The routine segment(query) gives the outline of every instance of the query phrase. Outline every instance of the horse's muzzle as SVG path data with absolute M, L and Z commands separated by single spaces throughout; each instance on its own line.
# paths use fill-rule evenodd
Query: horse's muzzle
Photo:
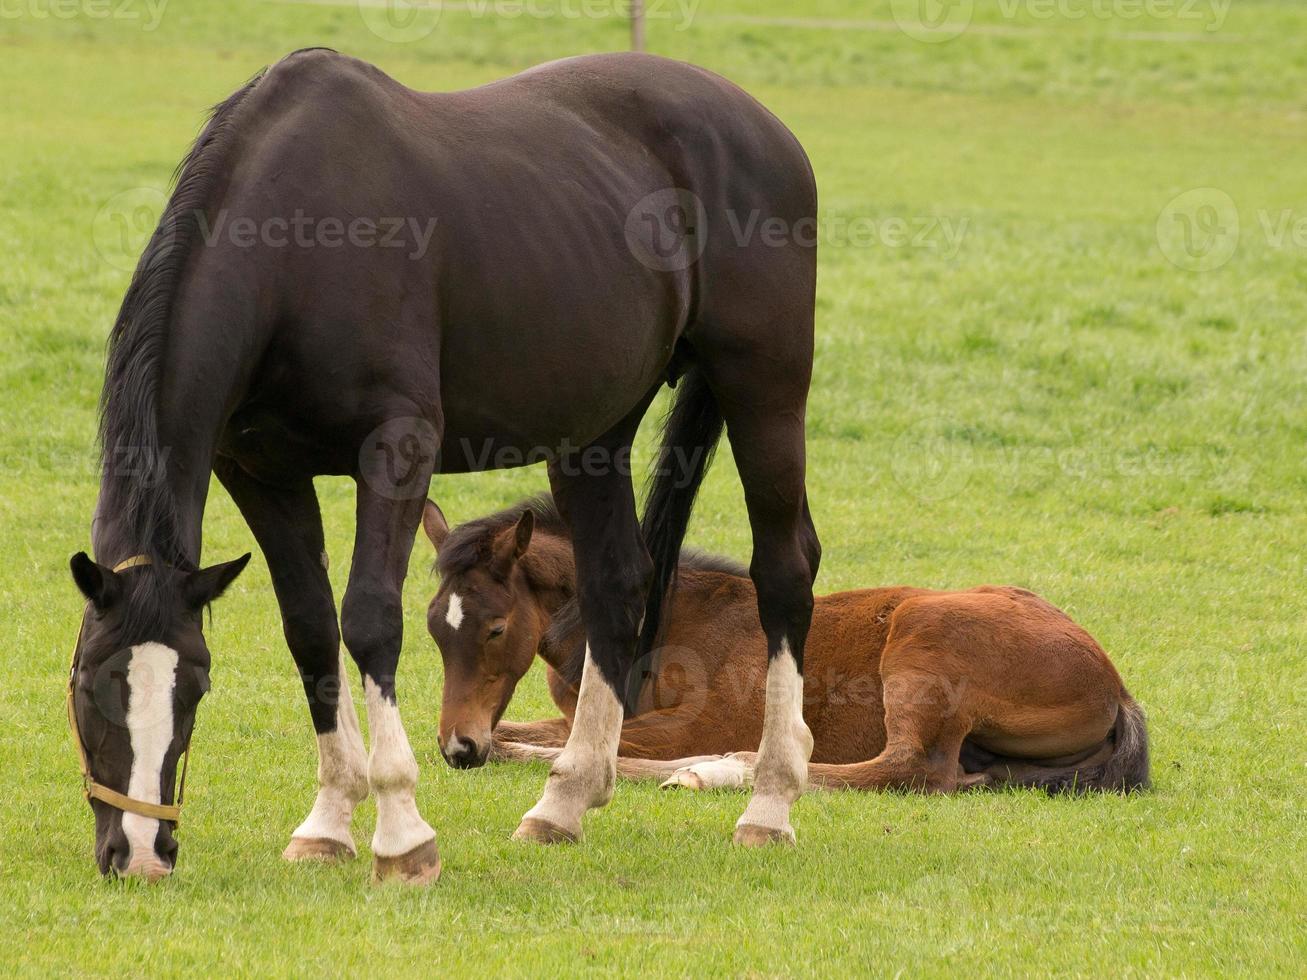
M 466 769 L 477 768 L 485 764 L 489 749 L 489 740 L 484 746 L 479 744 L 474 740 L 454 734 L 441 747 L 441 753 L 447 764 L 456 769 Z

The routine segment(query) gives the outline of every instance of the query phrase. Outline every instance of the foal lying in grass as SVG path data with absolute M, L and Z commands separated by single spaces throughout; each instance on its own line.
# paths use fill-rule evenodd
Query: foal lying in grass
M 985 785 L 1022 785 L 1057 791 L 1136 789 L 1149 784 L 1148 741 L 1143 713 L 1094 639 L 1063 613 L 1030 591 L 1012 587 L 983 586 L 953 593 L 903 587 L 847 591 L 817 598 L 806 649 L 803 711 L 814 740 L 809 779 L 814 787 L 946 791 Z M 576 608 L 572 551 L 563 523 L 547 498 L 535 498 L 451 530 L 436 505 L 428 503 L 423 524 L 438 553 L 441 587 L 429 606 L 428 623 L 445 663 L 439 747 L 447 762 L 462 769 L 496 759 L 553 759 L 567 739 L 579 687 L 585 640 Z M 687 552 L 682 562 L 650 677 L 646 677 L 636 713 L 623 723 L 618 774 L 695 788 L 748 785 L 755 746 L 761 737 L 767 661 L 753 587 L 746 570 L 725 559 Z M 499 720 L 537 653 L 548 663 L 548 687 L 564 717 L 522 725 Z

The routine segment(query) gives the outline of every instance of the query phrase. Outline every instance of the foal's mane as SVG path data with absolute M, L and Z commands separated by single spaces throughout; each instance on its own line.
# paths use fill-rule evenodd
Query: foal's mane
M 99 437 L 103 483 L 101 508 L 108 508 L 121 529 L 121 538 L 112 542 L 114 560 L 141 553 L 151 559 L 153 567 L 134 573 L 134 601 L 127 603 L 125 629 L 134 632 L 160 625 L 170 605 L 169 576 L 158 572 L 161 567 L 194 568 L 182 542 L 176 502 L 164 470 L 168 448 L 160 445 L 158 394 L 171 321 L 185 266 L 199 236 L 199 220 L 210 200 L 215 182 L 226 166 L 236 110 L 262 78 L 266 68 L 211 111 L 205 125 L 173 175 L 174 191 L 134 272 L 108 340 L 105 380 L 99 407 Z
M 519 562 L 533 588 L 563 591 L 570 596 L 574 591 L 574 572 L 571 559 L 569 531 L 551 496 L 543 493 L 520 501 L 504 509 L 460 525 L 452 530 L 439 549 L 435 566 L 442 577 L 491 566 L 494 544 L 499 535 L 515 526 L 525 511 L 530 510 L 535 518 L 532 545 Z M 546 537 L 560 539 L 565 548 L 565 554 L 560 555 L 558 549 L 542 546 Z

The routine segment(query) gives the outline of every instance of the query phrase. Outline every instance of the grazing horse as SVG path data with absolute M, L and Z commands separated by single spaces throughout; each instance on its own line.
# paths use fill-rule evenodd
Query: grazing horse
M 364 62 L 319 49 L 291 54 L 219 104 L 180 168 L 176 187 L 136 270 L 111 333 L 101 411 L 102 478 L 92 531 L 93 557 L 74 555 L 71 572 L 87 601 L 70 674 L 70 716 L 83 756 L 101 871 L 161 877 L 176 863 L 177 762 L 186 751 L 210 664 L 200 614 L 242 569 L 245 559 L 201 569 L 202 522 L 212 471 L 230 494 L 264 553 L 319 745 L 318 796 L 284 852 L 287 859 L 352 857 L 351 813 L 370 790 L 377 797 L 373 874 L 427 883 L 440 872 L 435 834 L 414 803 L 418 768 L 397 709 L 396 673 L 402 644 L 401 588 L 432 475 L 547 462 L 551 490 L 571 535 L 586 649 L 571 737 L 514 836 L 541 842 L 579 839 L 584 812 L 610 800 L 629 665 L 649 646 L 700 480 L 725 427 L 744 487 L 754 542 L 753 572 L 772 681 L 755 788 L 735 835 L 747 844 L 792 836 L 788 809 L 803 787 L 811 741 L 800 714 L 801 667 L 820 552 L 805 491 L 804 421 L 814 342 L 816 188 L 810 164 L 793 134 L 754 99 L 716 74 L 655 56 L 611 54 L 556 61 L 493 84 L 452 94 L 412 91 Z M 356 538 L 338 624 L 313 476 L 345 474 L 356 479 Z M 678 389 L 664 432 L 665 460 L 642 525 L 637 519 L 628 455 L 639 421 L 664 383 Z M 341 642 L 361 671 L 372 746 L 367 757 L 342 667 Z M 757 219 L 795 234 L 762 238 L 737 231 Z
M 1149 784 L 1148 743 L 1144 718 L 1106 654 L 1088 633 L 1036 594 L 1018 588 L 986 586 L 952 593 L 897 586 L 817 597 L 806 652 L 803 710 L 815 741 L 808 775 L 813 786 L 946 792 L 981 785 L 1024 785 L 1059 791 L 1136 789 Z M 575 572 L 566 524 L 544 498 L 536 498 L 450 530 L 438 507 L 429 502 L 422 523 L 436 550 L 441 584 L 427 618 L 445 664 L 439 748 L 455 768 L 479 766 L 487 759 L 553 759 L 574 724 L 583 639 L 575 610 Z M 754 619 L 755 592 L 744 569 L 728 560 L 690 552 L 683 557 L 660 635 L 661 669 L 644 681 L 637 713 L 622 724 L 618 774 L 696 788 L 745 785 L 754 778 L 752 756 L 737 751 L 755 745 L 761 731 L 765 688 L 759 653 L 767 644 Z M 500 722 L 514 690 L 538 653 L 548 665 L 548 686 L 563 718 L 524 724 Z

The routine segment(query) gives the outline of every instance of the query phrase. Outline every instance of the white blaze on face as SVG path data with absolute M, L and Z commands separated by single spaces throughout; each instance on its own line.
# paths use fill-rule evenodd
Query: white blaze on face
M 176 651 L 159 643 L 149 642 L 132 647 L 127 677 L 129 697 L 126 721 L 133 753 L 127 796 L 147 802 L 161 803 L 162 766 L 173 739 L 173 695 L 179 658 Z M 122 827 L 130 847 L 127 873 L 159 862 L 154 846 L 159 827 L 157 819 L 126 812 L 122 815 Z
M 464 614 L 461 597 L 456 593 L 451 593 L 445 619 L 448 625 L 455 630 L 459 629 L 464 618 Z

